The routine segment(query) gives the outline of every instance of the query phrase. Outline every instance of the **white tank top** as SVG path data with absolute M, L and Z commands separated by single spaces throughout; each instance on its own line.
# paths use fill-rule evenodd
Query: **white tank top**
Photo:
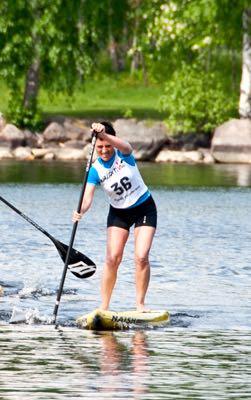
M 148 189 L 143 180 L 136 164 L 132 165 L 126 162 L 125 157 L 119 155 L 117 150 L 115 150 L 115 158 L 113 163 L 109 169 L 100 163 L 99 159 L 96 160 L 93 165 L 97 172 L 100 180 L 101 185 L 108 196 L 110 204 L 115 208 L 124 209 L 134 205 L 137 201 Z

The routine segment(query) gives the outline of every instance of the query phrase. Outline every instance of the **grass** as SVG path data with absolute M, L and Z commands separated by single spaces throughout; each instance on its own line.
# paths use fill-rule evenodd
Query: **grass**
M 76 89 L 72 97 L 65 93 L 59 93 L 53 95 L 42 89 L 39 94 L 39 107 L 44 115 L 45 119 L 53 117 L 55 115 L 65 115 L 75 117 L 91 119 L 98 118 L 107 118 L 112 119 L 126 117 L 134 117 L 140 119 L 162 120 L 166 116 L 158 110 L 158 102 L 162 92 L 162 87 L 159 85 L 154 85 L 144 86 L 142 83 L 133 81 L 129 78 L 118 79 L 110 77 L 103 77 L 99 79 L 88 79 L 83 85 Z M 8 101 L 8 91 L 3 82 L 0 82 L 0 89 L 1 93 L 0 100 L 0 111 L 6 114 Z

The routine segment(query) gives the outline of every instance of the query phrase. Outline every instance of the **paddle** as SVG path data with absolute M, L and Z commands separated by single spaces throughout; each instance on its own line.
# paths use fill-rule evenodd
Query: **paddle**
M 72 248 L 69 253 L 68 268 L 76 277 L 81 278 L 86 278 L 91 276 L 95 273 L 96 267 L 94 263 L 86 256 L 80 252 Z M 22 217 L 28 222 L 45 235 L 52 241 L 56 248 L 63 262 L 65 262 L 67 254 L 69 247 L 65 244 L 56 239 L 36 223 L 1 196 L 0 195 L 0 200 L 9 207 Z
M 57 294 L 57 296 L 53 313 L 53 323 L 56 324 L 56 320 L 59 306 L 62 293 L 65 280 L 67 271 L 68 265 L 70 261 L 70 255 L 71 251 L 74 241 L 77 228 L 78 224 L 77 220 L 73 225 L 73 227 L 69 245 L 66 257 L 63 271 L 62 275 L 61 280 Z M 77 212 L 80 213 L 85 192 L 87 181 L 88 176 L 92 161 L 95 146 L 97 138 L 97 133 L 94 131 L 93 133 L 90 154 L 88 160 L 87 160 L 85 176 L 83 182 L 82 188 L 77 209 Z

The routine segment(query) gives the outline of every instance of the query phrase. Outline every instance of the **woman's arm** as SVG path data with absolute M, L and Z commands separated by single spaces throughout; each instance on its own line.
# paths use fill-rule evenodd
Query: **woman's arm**
M 75 222 L 80 221 L 80 220 L 85 213 L 87 212 L 91 205 L 93 200 L 95 189 L 96 186 L 92 184 L 89 184 L 87 183 L 83 200 L 81 208 L 81 212 L 79 213 L 76 211 L 73 212 L 72 221 Z
M 108 142 L 122 153 L 126 155 L 130 155 L 131 154 L 133 150 L 131 144 L 115 136 L 105 133 L 105 126 L 99 123 L 93 123 L 92 126 L 92 131 L 96 131 L 98 134 L 98 138 L 105 140 Z

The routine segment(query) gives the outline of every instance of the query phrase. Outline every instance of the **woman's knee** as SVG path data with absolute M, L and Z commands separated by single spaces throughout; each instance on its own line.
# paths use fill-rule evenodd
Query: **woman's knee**
M 137 267 L 138 265 L 138 267 L 143 269 L 144 268 L 148 268 L 149 266 L 149 259 L 148 254 L 144 255 L 139 254 L 135 254 L 135 262 Z
M 119 265 L 122 259 L 122 255 L 120 254 L 108 254 L 106 257 L 106 263 L 109 267 L 114 268 L 118 268 Z

